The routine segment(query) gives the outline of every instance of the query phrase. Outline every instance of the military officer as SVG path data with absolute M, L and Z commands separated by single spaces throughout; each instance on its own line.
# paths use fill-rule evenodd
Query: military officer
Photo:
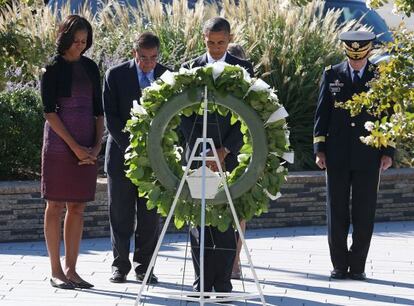
M 377 67 L 367 59 L 373 47 L 373 42 L 376 37 L 373 33 L 362 31 L 343 32 L 339 37 L 343 44 L 347 60 L 336 65 L 325 68 L 320 85 L 318 101 L 315 117 L 314 132 L 314 151 L 316 155 L 316 164 L 322 169 L 326 169 L 327 181 L 327 208 L 328 240 L 332 265 L 331 278 L 338 279 L 350 278 L 357 280 L 366 280 L 364 269 L 372 235 L 375 214 L 377 193 L 380 173 L 391 166 L 394 151 L 392 147 L 376 149 L 361 142 L 360 137 L 370 135 L 364 127 L 365 122 L 379 120 L 364 110 L 357 116 L 351 117 L 348 111 L 334 106 L 335 102 L 344 102 L 352 98 L 352 96 L 369 90 L 369 81 L 373 79 L 377 73 Z M 352 219 L 352 244 L 348 248 L 347 239 Z

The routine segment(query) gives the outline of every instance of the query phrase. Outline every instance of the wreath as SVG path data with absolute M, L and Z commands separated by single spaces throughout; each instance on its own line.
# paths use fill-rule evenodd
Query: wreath
M 231 124 L 240 120 L 244 143 L 238 156 L 239 164 L 226 178 L 238 217 L 248 221 L 254 216 L 268 211 L 269 199 L 274 200 L 281 196 L 280 188 L 287 176 L 286 161 L 293 162 L 293 152 L 290 152 L 289 131 L 285 119 L 288 115 L 271 87 L 260 79 L 250 78 L 245 68 L 219 63 L 191 69 L 180 69 L 179 73 L 166 72 L 148 88 L 144 89 L 140 104 L 135 101 L 131 113 L 131 118 L 126 125 L 126 130 L 130 135 L 130 144 L 125 155 L 127 170 L 126 175 L 138 188 L 139 196 L 147 198 L 147 209 L 156 209 L 163 217 L 169 213 L 177 188 L 185 169 L 182 162 L 183 149 L 180 145 L 179 125 L 181 121 L 180 116 L 189 116 L 195 113 L 202 115 L 202 101 L 205 87 L 207 87 L 210 111 L 216 111 L 225 117 L 231 111 Z M 234 221 L 223 190 L 220 190 L 214 199 L 207 200 L 205 225 L 217 226 L 223 232 Z M 200 224 L 200 200 L 191 198 L 187 185 L 181 194 L 174 212 L 174 224 L 179 229 L 187 222 L 195 226 Z

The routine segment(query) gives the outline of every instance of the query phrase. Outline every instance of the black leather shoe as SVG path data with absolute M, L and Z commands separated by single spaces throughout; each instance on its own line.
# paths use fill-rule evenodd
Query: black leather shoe
M 337 269 L 333 269 L 335 270 L 331 271 L 330 277 L 333 279 L 346 279 L 348 277 L 348 273 L 346 271 Z
M 71 282 L 70 281 L 66 282 L 60 280 L 60 279 L 53 277 L 51 279 L 50 277 L 50 282 L 51 286 L 57 288 L 62 289 L 66 289 L 71 290 L 75 289 L 75 285 Z
M 200 298 L 200 294 L 199 294 L 200 291 L 197 289 L 193 289 L 193 292 L 199 293 L 198 294 L 199 295 L 188 295 L 188 297 L 193 298 Z M 206 299 L 210 299 L 210 295 L 206 296 L 203 297 Z M 205 291 L 205 293 L 209 293 L 212 291 Z
M 366 278 L 366 274 L 364 272 L 360 273 L 355 273 L 351 272 L 349 276 L 351 279 L 356 280 L 364 281 L 368 278 Z
M 218 300 L 217 303 L 222 304 L 230 304 L 234 302 L 231 301 L 227 301 L 229 300 L 224 301 L 220 301 Z M 218 297 L 218 299 L 227 299 L 229 297 L 227 296 L 222 296 Z
M 89 289 L 93 287 L 94 287 L 94 285 L 86 281 L 82 280 L 83 281 L 77 282 L 71 281 L 71 282 L 76 288 L 83 289 Z
M 158 283 L 158 279 L 152 272 L 149 277 L 147 281 L 147 284 L 156 284 Z M 145 277 L 145 273 L 136 273 L 136 280 L 141 282 L 143 281 Z
M 109 280 L 110 282 L 115 283 L 125 283 L 126 281 L 126 274 L 123 273 L 118 270 L 115 270 Z

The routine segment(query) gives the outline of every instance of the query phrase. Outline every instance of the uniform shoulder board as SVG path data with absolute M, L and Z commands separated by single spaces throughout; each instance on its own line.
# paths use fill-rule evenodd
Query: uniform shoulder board
M 330 66 L 325 67 L 325 71 L 328 71 L 332 69 L 332 65 L 328 65 Z

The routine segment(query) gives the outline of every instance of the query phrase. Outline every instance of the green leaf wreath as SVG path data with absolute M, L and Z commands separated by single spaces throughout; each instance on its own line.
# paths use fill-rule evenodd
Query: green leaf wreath
M 267 138 L 268 152 L 264 169 L 259 175 L 259 179 L 252 188 L 233 201 L 239 219 L 249 220 L 254 216 L 268 211 L 269 199 L 276 200 L 280 195 L 280 188 L 285 180 L 287 173 L 287 168 L 283 165 L 294 156 L 290 151 L 289 132 L 285 118 L 287 114 L 283 107 L 279 103 L 277 96 L 269 86 L 260 79 L 251 79 L 243 68 L 237 66 L 227 65 L 219 67 L 215 64 L 200 68 L 183 69 L 175 73 L 167 72 L 150 87 L 144 89 L 139 106 L 135 101 L 131 112 L 132 118 L 127 122 L 126 129 L 130 135 L 130 145 L 125 155 L 126 163 L 129 167 L 126 174 L 129 179 L 138 187 L 139 196 L 147 198 L 147 209 L 157 208 L 158 212 L 164 217 L 168 214 L 176 192 L 176 188 L 167 188 L 161 184 L 151 165 L 147 145 L 150 140 L 148 136 L 153 119 L 157 116 L 157 112 L 174 97 L 185 92 L 188 99 L 196 99 L 198 89 L 207 86 L 209 94 L 218 99 L 230 95 L 251 106 L 263 121 Z M 162 141 L 162 148 L 165 159 L 170 169 L 180 179 L 184 172 L 181 160 L 183 150 L 180 144 L 179 128 L 180 122 L 180 116 L 189 116 L 195 113 L 202 114 L 202 106 L 201 102 L 185 108 L 173 116 L 166 129 Z M 253 148 L 249 131 L 247 126 L 237 114 L 232 113 L 232 125 L 240 119 L 244 142 L 238 157 L 239 165 L 225 178 L 229 187 L 239 179 L 245 172 L 250 162 L 253 150 L 260 150 L 260 148 Z M 199 225 L 201 216 L 199 200 L 181 197 L 174 212 L 174 224 L 179 229 L 187 222 L 193 225 Z M 206 211 L 206 225 L 216 226 L 222 231 L 226 231 L 233 219 L 228 204 L 212 204 L 207 202 Z M 214 103 L 209 103 L 209 108 L 223 115 L 228 113 L 230 109 Z

